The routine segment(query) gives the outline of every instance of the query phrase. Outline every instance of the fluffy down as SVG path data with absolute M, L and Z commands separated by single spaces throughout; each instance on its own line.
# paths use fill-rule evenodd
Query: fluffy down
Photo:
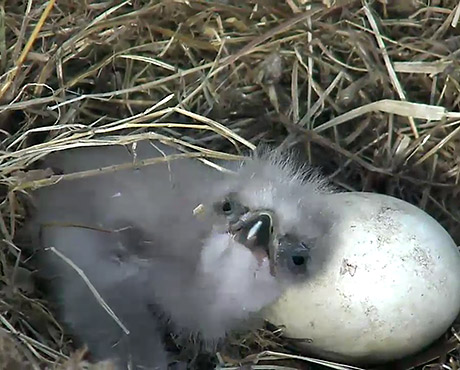
M 166 369 L 169 360 L 162 343 L 162 325 L 169 319 L 175 332 L 181 334 L 198 333 L 207 343 L 213 343 L 224 337 L 228 331 L 246 327 L 257 321 L 257 311 L 276 300 L 282 291 L 282 283 L 270 275 L 267 260 L 260 264 L 249 250 L 226 234 L 226 218 L 213 212 L 213 204 L 230 193 L 237 193 L 249 207 L 269 207 L 280 212 L 281 229 L 301 228 L 304 232 L 318 233 L 321 229 L 313 221 L 299 226 L 296 218 L 319 219 L 314 214 L 318 208 L 315 195 L 330 191 L 318 176 L 294 169 L 280 157 L 263 155 L 250 160 L 238 170 L 236 175 L 225 175 L 195 160 L 181 160 L 58 183 L 34 192 L 35 213 L 30 226 L 35 241 L 36 259 L 41 276 L 49 282 L 51 299 L 56 303 L 62 321 L 69 326 L 78 341 L 87 345 L 96 359 L 114 359 L 122 369 L 130 364 L 135 368 Z M 133 155 L 124 147 L 105 147 L 69 150 L 51 155 L 43 165 L 65 173 L 80 171 L 133 161 Z M 78 267 L 130 333 L 126 334 L 102 306 L 80 274 L 49 247 L 54 247 Z M 142 159 L 171 153 L 171 149 L 143 142 L 136 147 L 136 159 Z M 193 216 L 193 208 L 203 203 L 209 211 L 202 217 Z

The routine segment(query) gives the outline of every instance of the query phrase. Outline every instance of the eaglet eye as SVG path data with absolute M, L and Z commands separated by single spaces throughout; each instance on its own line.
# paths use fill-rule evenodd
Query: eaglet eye
M 306 274 L 308 270 L 308 266 L 310 258 L 310 249 L 307 244 L 290 235 L 286 235 L 280 239 L 280 243 L 281 249 L 279 253 L 279 262 L 287 267 L 288 271 L 295 275 L 302 275 Z
M 222 210 L 224 214 L 228 215 L 232 213 L 234 208 L 232 202 L 227 200 L 222 203 Z
M 289 253 L 291 255 L 287 259 L 287 264 L 288 268 L 292 273 L 296 274 L 305 274 L 307 271 L 307 263 L 309 259 L 309 251 L 300 247 L 293 250 Z
M 292 261 L 292 263 L 296 266 L 301 266 L 305 264 L 305 257 L 299 255 L 295 255 L 291 257 Z
M 244 214 L 248 212 L 248 208 L 244 206 L 236 200 L 232 199 L 232 195 L 228 196 L 220 202 L 215 203 L 216 210 L 220 213 L 224 215 L 229 219 L 236 221 Z

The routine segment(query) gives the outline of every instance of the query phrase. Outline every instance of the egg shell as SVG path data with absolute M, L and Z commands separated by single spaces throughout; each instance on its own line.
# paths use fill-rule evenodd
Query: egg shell
M 327 203 L 334 220 L 331 230 L 318 241 L 317 248 L 330 248 L 328 258 L 319 272 L 306 281 L 287 290 L 279 300 L 265 310 L 265 319 L 278 326 L 284 326 L 285 337 L 300 339 L 296 344 L 310 353 L 324 358 L 355 364 L 375 364 L 397 359 L 421 350 L 442 335 L 454 321 L 460 310 L 460 254 L 456 245 L 444 228 L 424 211 L 406 202 L 393 197 L 373 193 L 352 192 L 327 195 Z

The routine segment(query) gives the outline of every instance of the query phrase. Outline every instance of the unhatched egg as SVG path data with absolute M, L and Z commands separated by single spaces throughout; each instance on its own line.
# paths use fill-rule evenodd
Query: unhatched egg
M 460 254 L 454 241 L 440 224 L 422 210 L 402 200 L 378 194 L 352 192 L 327 195 L 334 222 L 327 235 L 322 236 L 317 248 L 330 248 L 330 252 L 320 271 L 305 282 L 288 289 L 280 299 L 265 311 L 265 318 L 277 326 L 284 326 L 285 337 L 300 339 L 297 343 L 311 353 L 327 358 L 356 364 L 379 363 L 397 359 L 421 350 L 438 338 L 448 329 L 460 311 Z

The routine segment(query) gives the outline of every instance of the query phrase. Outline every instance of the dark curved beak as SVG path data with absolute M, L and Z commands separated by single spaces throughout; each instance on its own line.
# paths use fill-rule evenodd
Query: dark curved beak
M 271 274 L 274 276 L 275 272 L 277 253 L 275 227 L 276 229 L 274 214 L 270 211 L 263 210 L 261 211 L 254 212 L 241 218 L 241 219 L 231 226 L 231 228 L 238 242 L 244 245 L 253 252 L 255 256 L 261 259 L 268 257 L 269 261 Z

